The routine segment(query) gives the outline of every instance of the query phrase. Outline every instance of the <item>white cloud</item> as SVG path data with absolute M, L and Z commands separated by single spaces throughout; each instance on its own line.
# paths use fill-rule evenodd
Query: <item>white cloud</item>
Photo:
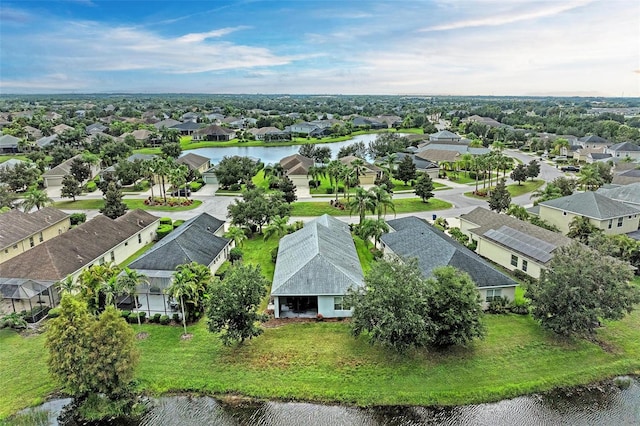
M 558 3 L 537 3 L 536 6 L 542 4 L 544 7 L 537 7 L 532 10 L 528 10 L 517 3 L 511 3 L 515 6 L 515 10 L 504 13 L 493 14 L 490 3 L 481 8 L 485 10 L 485 13 L 490 12 L 489 16 L 452 22 L 443 24 L 435 25 L 419 30 L 423 32 L 436 31 L 442 31 L 475 27 L 498 26 L 519 22 L 554 16 L 588 4 L 595 0 L 579 0 L 577 1 L 563 1 Z
M 224 28 L 202 33 L 195 33 L 187 34 L 176 39 L 177 42 L 192 43 L 202 42 L 203 41 L 210 38 L 216 38 L 221 37 L 239 30 L 247 29 L 250 27 L 244 26 L 240 26 L 236 27 Z

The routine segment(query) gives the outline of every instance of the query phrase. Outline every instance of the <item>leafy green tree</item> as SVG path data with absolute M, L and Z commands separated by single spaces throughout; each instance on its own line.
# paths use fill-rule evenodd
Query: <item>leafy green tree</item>
M 103 394 L 112 399 L 116 399 L 131 390 L 136 366 L 139 360 L 139 354 L 135 342 L 134 330 L 129 326 L 116 308 L 108 306 L 98 319 L 92 323 L 90 342 L 86 365 L 83 374 L 92 393 Z
M 285 202 L 281 193 L 275 193 L 267 195 L 264 188 L 254 188 L 243 191 L 243 195 L 242 200 L 235 199 L 233 204 L 228 205 L 228 211 L 234 225 L 245 226 L 256 226 L 261 234 L 262 232 L 262 226 L 270 221 L 273 217 L 278 216 L 282 217 L 289 216 L 291 206 Z
M 629 264 L 604 255 L 594 250 L 586 248 L 575 241 L 571 245 L 559 248 L 550 262 L 548 269 L 542 273 L 540 280 L 528 285 L 525 296 L 531 300 L 532 315 L 545 328 L 562 335 L 593 336 L 601 320 L 619 320 L 632 311 L 635 304 L 640 303 L 640 290 L 630 283 L 633 274 Z
M 419 348 L 430 345 L 438 327 L 431 321 L 429 303 L 434 291 L 426 284 L 416 260 L 411 259 L 405 263 L 398 260 L 375 262 L 365 277 L 365 287 L 350 290 L 345 301 L 347 305 L 353 307 L 351 330 L 355 337 L 367 332 L 372 343 L 377 343 L 403 353 L 411 348 Z
M 506 212 L 507 214 L 516 218 L 524 221 L 528 221 L 530 216 L 525 207 L 515 204 L 510 204 Z
M 296 191 L 296 187 L 295 185 L 288 176 L 283 176 L 280 181 L 278 185 L 278 189 L 283 192 L 284 200 L 289 204 L 297 200 Z
M 430 303 L 430 314 L 431 320 L 436 326 L 436 331 L 431 344 L 438 346 L 464 345 L 476 338 L 483 338 L 486 333 L 485 327 L 482 322 L 483 312 L 480 304 L 481 300 L 476 284 L 468 274 L 450 266 L 444 266 L 433 270 L 433 278 L 429 278 L 429 284 L 434 290 Z
M 514 169 L 510 175 L 511 179 L 518 182 L 518 185 L 521 185 L 521 182 L 527 179 L 528 175 L 527 172 L 527 168 L 522 164 L 518 164 L 515 169 Z
M 572 195 L 577 185 L 576 180 L 561 176 L 554 179 L 550 184 L 556 187 L 560 190 L 561 196 L 567 196 Z
M 88 179 L 91 174 L 91 170 L 90 165 L 86 162 L 79 158 L 76 158 L 72 160 L 70 168 L 70 173 L 77 181 L 81 183 Z
M 550 182 L 541 189 L 536 190 L 532 193 L 531 198 L 535 198 L 534 205 L 536 205 L 542 202 L 562 197 L 562 190 L 558 187 L 552 182 Z
M 498 183 L 495 188 L 491 193 L 490 197 L 488 201 L 490 210 L 500 213 L 507 210 L 511 202 L 511 196 L 506 187 L 505 180 L 501 179 Z
M 416 166 L 410 156 L 405 156 L 398 164 L 397 168 L 394 172 L 394 177 L 399 180 L 403 181 L 405 185 L 408 185 L 408 182 L 416 178 Z
M 22 207 L 25 212 L 30 212 L 35 206 L 38 210 L 43 207 L 49 204 L 53 203 L 53 200 L 49 197 L 45 191 L 33 188 L 23 193 L 23 200 L 21 204 Z
M 528 177 L 532 180 L 539 176 L 541 167 L 540 163 L 536 160 L 533 160 L 528 163 L 526 167 L 526 171 L 527 177 Z
M 33 163 L 24 162 L 15 164 L 13 167 L 6 167 L 0 163 L 0 181 L 6 185 L 10 191 L 16 192 L 17 191 L 22 191 L 28 188 L 35 186 L 41 174 L 40 169 Z
M 86 302 L 64 294 L 60 303 L 60 316 L 49 321 L 47 328 L 45 345 L 49 352 L 48 365 L 49 372 L 65 391 L 74 396 L 85 396 L 93 390 L 87 376 L 87 370 L 89 366 L 89 349 L 91 344 L 93 319 L 88 310 Z
M 260 321 L 264 321 L 266 317 L 257 311 L 262 300 L 267 293 L 269 282 L 264 278 L 258 265 L 237 264 L 227 270 L 224 279 L 213 284 L 210 288 L 207 313 L 209 328 L 210 332 L 222 333 L 220 337 L 225 345 L 229 345 L 236 341 L 244 342 L 244 340 L 259 336 L 264 331 L 256 324 Z
M 122 201 L 122 191 L 118 188 L 114 182 L 110 182 L 108 185 L 107 190 L 104 197 L 104 204 L 103 208 L 98 211 L 111 219 L 115 219 L 125 214 L 128 208 Z
M 107 166 L 111 166 L 124 160 L 130 156 L 133 151 L 130 145 L 123 141 L 121 142 L 110 142 L 105 144 L 101 146 L 101 150 L 100 155 L 102 159 L 103 164 Z
M 179 142 L 167 142 L 162 144 L 161 149 L 162 153 L 165 158 L 170 158 L 177 159 L 182 152 L 182 148 Z
M 414 191 L 417 196 L 421 198 L 423 202 L 427 203 L 429 199 L 433 197 L 434 195 L 433 191 L 434 189 L 433 181 L 430 176 L 426 173 L 420 173 L 416 182 L 414 186 Z
M 247 157 L 233 156 L 231 157 L 225 156 L 216 167 L 215 172 L 217 178 L 220 184 L 223 188 L 227 188 L 231 185 L 239 183 L 248 183 L 258 170 L 257 167 L 257 162 Z
M 309 158 L 314 158 L 315 154 L 316 146 L 315 144 L 304 144 L 300 146 L 298 153 L 303 156 Z
M 9 190 L 6 185 L 0 184 L 0 209 L 10 209 L 14 207 L 14 203 L 17 197 L 15 193 Z
M 82 195 L 82 189 L 79 182 L 71 175 L 66 175 L 63 177 L 61 191 L 61 196 L 67 198 L 71 198 L 76 202 L 76 196 Z
M 640 242 L 633 239 L 626 235 L 608 235 L 601 232 L 596 232 L 589 235 L 588 246 L 605 255 L 609 255 L 630 263 L 635 269 L 636 275 L 640 275 Z

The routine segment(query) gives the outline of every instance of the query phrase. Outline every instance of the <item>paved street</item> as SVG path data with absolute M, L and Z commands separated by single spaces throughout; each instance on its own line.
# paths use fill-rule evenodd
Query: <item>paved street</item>
M 445 180 L 435 180 L 451 188 L 434 192 L 437 198 L 453 203 L 453 208 L 445 210 L 399 214 L 396 217 L 410 216 L 412 215 L 430 220 L 435 213 L 438 217 L 453 218 L 470 211 L 479 206 L 488 206 L 486 201 L 464 196 L 463 193 L 474 190 L 475 184 L 458 184 Z M 188 219 L 200 213 L 205 212 L 220 218 L 227 218 L 227 207 L 236 198 L 232 196 L 216 196 L 217 185 L 206 185 L 191 197 L 203 201 L 200 206 L 192 210 L 172 212 L 150 211 L 153 215 L 170 217 L 175 220 L 180 219 Z M 560 170 L 549 164 L 541 162 L 541 172 L 539 178 L 549 181 L 564 175 Z M 526 164 L 536 157 L 522 152 L 507 149 L 504 153 Z M 528 193 L 514 198 L 511 202 L 525 206 L 530 206 L 532 202 Z M 329 202 L 329 198 L 313 198 L 307 195 L 299 198 L 299 201 Z M 145 198 L 151 195 L 150 190 L 143 193 L 135 194 L 125 194 L 125 198 Z M 59 195 L 59 188 L 49 190 L 50 196 L 56 201 L 62 200 Z M 102 194 L 99 190 L 86 196 L 78 197 L 80 199 L 101 198 Z M 349 223 L 358 221 L 357 216 L 343 216 L 338 218 Z M 412 193 L 394 194 L 394 198 L 412 198 L 416 196 Z M 82 210 L 90 219 L 99 213 L 95 210 Z M 310 217 L 291 217 L 292 221 L 300 220 L 307 221 L 311 219 Z M 154 195 L 160 194 L 160 188 L 158 184 L 154 188 Z M 389 214 L 386 218 L 392 218 L 394 214 Z M 513 183 L 510 179 L 506 179 L 508 184 Z

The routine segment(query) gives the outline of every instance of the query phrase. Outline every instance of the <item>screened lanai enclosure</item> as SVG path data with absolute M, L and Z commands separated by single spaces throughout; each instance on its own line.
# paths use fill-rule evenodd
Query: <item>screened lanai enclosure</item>
M 135 270 L 146 277 L 148 283 L 139 285 L 136 290 L 137 308 L 131 308 L 132 311 L 146 312 L 148 318 L 158 313 L 164 315 L 172 316 L 174 314 L 180 314 L 180 308 L 178 302 L 165 293 L 166 289 L 171 285 L 174 271 L 150 270 Z
M 55 281 L 45 281 L 20 278 L 0 278 L 0 294 L 2 298 L 0 305 L 0 314 L 18 313 L 22 313 L 27 322 L 34 323 L 39 321 L 46 316 L 49 310 L 57 305 L 59 298 L 56 290 L 54 286 Z

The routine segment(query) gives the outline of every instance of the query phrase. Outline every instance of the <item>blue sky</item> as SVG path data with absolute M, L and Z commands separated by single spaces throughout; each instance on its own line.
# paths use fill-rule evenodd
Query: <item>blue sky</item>
M 464 95 L 551 95 L 640 96 L 640 1 L 614 0 L 528 0 L 330 1 L 255 1 L 176 1 L 90 0 L 62 1 L 0 0 L 0 93 L 101 93 L 105 92 L 174 93 L 401 94 Z

